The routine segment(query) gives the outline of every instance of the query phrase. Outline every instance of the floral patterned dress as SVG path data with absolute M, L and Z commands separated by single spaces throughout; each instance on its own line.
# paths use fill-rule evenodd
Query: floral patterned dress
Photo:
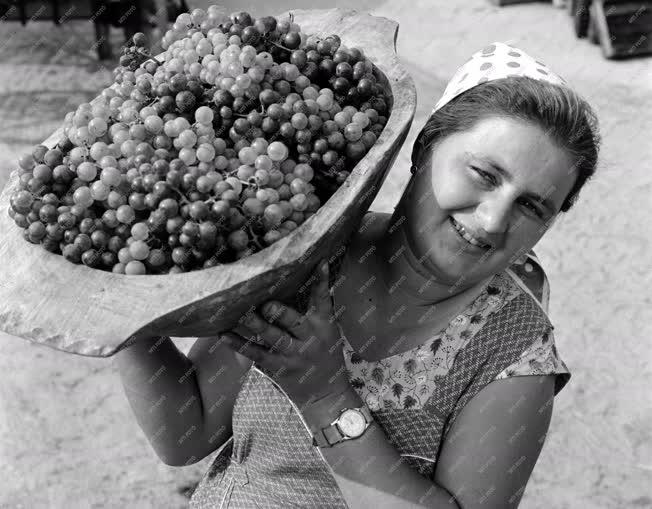
M 545 312 L 548 304 L 548 281 L 533 254 L 520 263 L 513 264 L 509 271 L 495 276 L 476 299 L 461 313 L 453 319 L 445 330 L 413 349 L 372 362 L 366 361 L 351 346 L 346 338 L 344 351 L 347 370 L 352 385 L 372 411 L 382 408 L 406 408 L 421 407 L 434 392 L 438 378 L 447 374 L 455 361 L 456 356 L 485 324 L 490 316 L 498 311 L 523 291 L 527 291 L 537 299 Z M 560 357 L 555 344 L 552 331 L 544 333 L 520 355 L 519 359 L 496 375 L 495 380 L 516 376 L 556 374 L 555 395 L 565 386 L 571 376 L 567 367 Z

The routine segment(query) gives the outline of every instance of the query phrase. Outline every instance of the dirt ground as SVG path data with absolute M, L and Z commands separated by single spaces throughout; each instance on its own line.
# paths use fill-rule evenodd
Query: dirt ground
M 573 379 L 555 401 L 551 429 L 521 504 L 524 509 L 609 508 L 652 508 L 652 361 L 649 343 L 652 333 L 649 222 L 651 207 L 652 58 L 617 61 L 603 60 L 598 47 L 574 37 L 567 13 L 545 2 L 498 8 L 483 0 L 435 2 L 425 0 L 301 2 L 300 8 L 336 6 L 354 8 L 399 21 L 398 53 L 417 84 L 419 104 L 411 135 L 371 209 L 391 212 L 407 181 L 411 142 L 454 71 L 475 51 L 496 40 L 519 46 L 566 78 L 598 110 L 604 139 L 601 165 L 594 181 L 588 184 L 574 210 L 560 220 L 536 249 L 551 282 L 550 313 L 560 354 L 573 373 Z M 187 508 L 185 492 L 204 473 L 211 457 L 186 468 L 167 467 L 158 460 L 132 416 L 112 361 L 63 354 L 1 333 L 0 372 L 5 373 L 0 388 L 0 508 Z M 94 96 L 110 79 L 110 71 L 94 62 L 91 23 L 70 21 L 59 28 L 44 22 L 22 25 L 0 22 L 0 114 L 4 123 L 0 140 L 0 187 L 4 183 L 18 156 L 52 132 L 70 109 Z M 254 14 L 276 14 L 297 6 L 300 2 L 228 2 L 227 10 L 248 10 Z M 179 346 L 187 352 L 192 340 L 179 339 Z

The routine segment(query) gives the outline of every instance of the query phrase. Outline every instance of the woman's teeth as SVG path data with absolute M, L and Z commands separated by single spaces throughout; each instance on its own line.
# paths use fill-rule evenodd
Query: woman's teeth
M 463 238 L 473 245 L 478 247 L 485 248 L 491 247 L 476 239 L 465 230 L 463 226 L 458 223 L 451 217 L 451 221 L 454 227 Z

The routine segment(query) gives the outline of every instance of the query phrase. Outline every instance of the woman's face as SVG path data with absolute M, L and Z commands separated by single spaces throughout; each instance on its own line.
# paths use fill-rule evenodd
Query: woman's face
M 405 206 L 410 216 L 409 227 L 415 253 L 439 280 L 452 284 L 471 284 L 503 270 L 516 258 L 529 251 L 540 239 L 557 215 L 576 178 L 572 157 L 559 147 L 538 126 L 519 120 L 501 117 L 491 117 L 478 122 L 472 130 L 448 136 L 437 145 L 417 176 Z

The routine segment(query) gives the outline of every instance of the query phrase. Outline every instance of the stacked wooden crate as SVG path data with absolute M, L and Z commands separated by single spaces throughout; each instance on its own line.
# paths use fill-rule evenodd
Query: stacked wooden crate
M 652 53 L 652 0 L 593 0 L 589 9 L 590 16 L 587 34 L 592 42 L 600 44 L 603 53 L 606 58 L 617 58 Z
M 539 2 L 542 0 L 489 0 L 491 4 L 498 6 L 502 6 L 514 4 L 515 4 Z
M 600 45 L 603 55 L 607 58 L 620 58 L 648 54 L 652 54 L 652 0 L 553 0 L 553 6 L 562 6 L 564 1 L 573 20 L 573 28 L 578 38 L 588 37 L 591 42 Z M 540 0 L 489 0 L 493 5 L 502 6 L 539 1 Z

